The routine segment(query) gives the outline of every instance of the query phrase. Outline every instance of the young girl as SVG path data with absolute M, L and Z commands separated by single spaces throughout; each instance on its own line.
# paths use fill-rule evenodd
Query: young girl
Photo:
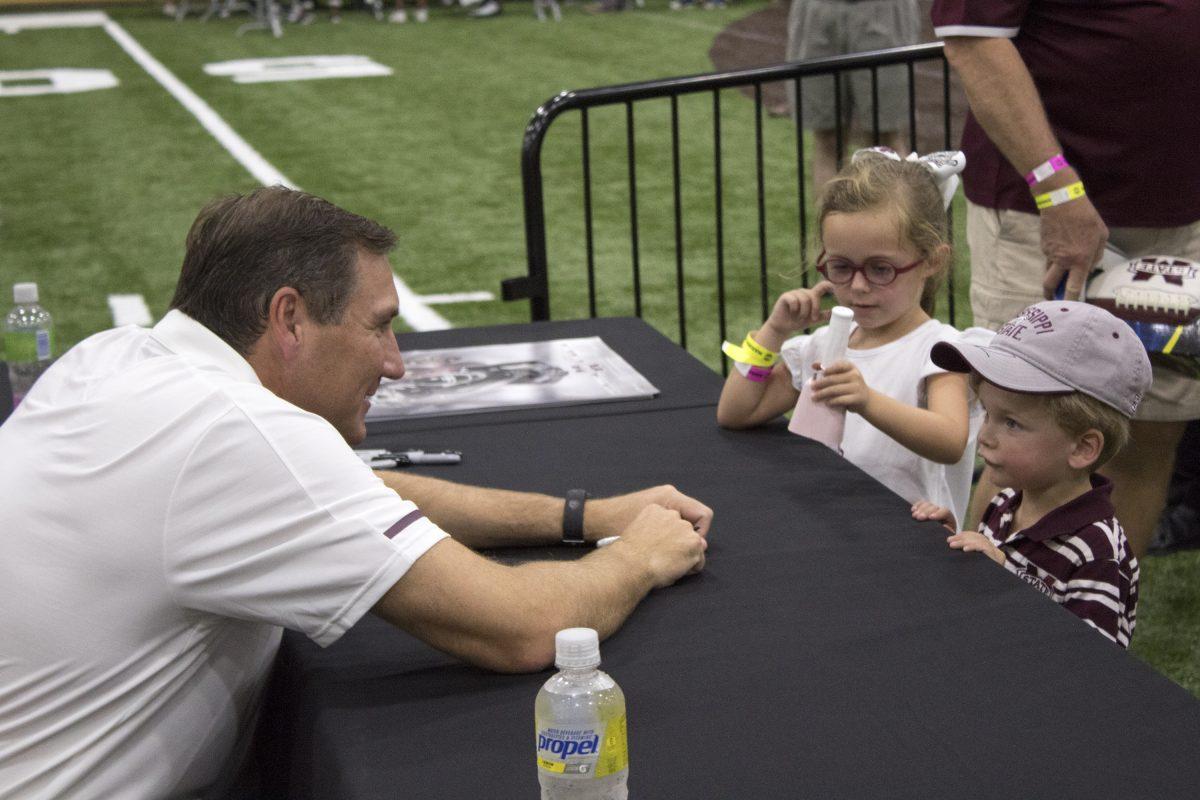
M 979 416 L 973 413 L 965 377 L 933 366 L 929 353 L 934 342 L 989 341 L 992 333 L 978 328 L 966 333 L 931 318 L 937 287 L 952 261 L 948 222 L 936 177 L 952 179 L 963 163 L 961 154 L 937 154 L 921 161 L 900 161 L 894 153 L 871 150 L 856 153 L 850 165 L 827 185 L 821 198 L 819 218 L 823 251 L 816 264 L 824 279 L 811 288 L 784 292 L 761 328 L 748 336 L 741 352 L 760 351 L 753 361 L 772 361 L 778 351 L 778 362 L 771 368 L 737 363 L 724 386 L 717 411 L 718 424 L 731 429 L 762 425 L 797 405 L 801 387 L 819 370 L 823 374 L 805 391 L 814 391 L 811 399 L 847 411 L 842 449 L 845 457 L 911 503 L 937 497 L 963 519 L 969 494 Z M 855 314 L 845 361 L 818 364 L 827 328 L 810 335 L 793 336 L 797 331 L 829 320 L 830 313 L 821 309 L 822 298 L 831 293 Z

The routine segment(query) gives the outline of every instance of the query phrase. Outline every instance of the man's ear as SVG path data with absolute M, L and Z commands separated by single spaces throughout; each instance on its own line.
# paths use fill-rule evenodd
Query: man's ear
M 310 320 L 303 298 L 294 287 L 285 286 L 278 289 L 272 297 L 269 304 L 264 337 L 285 361 L 291 361 L 297 356 Z
M 1105 442 L 1103 433 L 1096 429 L 1088 429 L 1077 437 L 1073 448 L 1068 458 L 1068 463 L 1071 468 L 1078 470 L 1089 470 L 1100 456 Z

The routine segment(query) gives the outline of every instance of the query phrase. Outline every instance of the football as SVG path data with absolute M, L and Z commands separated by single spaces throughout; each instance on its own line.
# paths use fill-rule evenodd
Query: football
M 1200 317 L 1200 263 L 1172 256 L 1147 256 L 1129 259 L 1110 250 L 1090 276 L 1085 289 L 1085 302 L 1100 306 L 1125 321 L 1188 327 Z

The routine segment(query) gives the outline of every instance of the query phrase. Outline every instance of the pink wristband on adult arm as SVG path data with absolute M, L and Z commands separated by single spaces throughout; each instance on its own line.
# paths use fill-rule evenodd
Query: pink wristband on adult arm
M 1057 172 L 1067 168 L 1070 166 L 1061 153 L 1053 156 L 1046 161 L 1033 168 L 1033 170 L 1025 175 L 1025 179 L 1030 187 L 1046 179 Z

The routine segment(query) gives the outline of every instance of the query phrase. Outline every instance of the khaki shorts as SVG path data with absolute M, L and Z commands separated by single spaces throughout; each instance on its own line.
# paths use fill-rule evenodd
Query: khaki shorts
M 968 202 L 967 231 L 971 260 L 971 278 L 970 295 L 975 325 L 996 330 L 1028 305 L 1042 300 L 1042 279 L 1046 263 L 1040 247 L 1040 216 L 1023 212 L 991 209 Z M 1136 418 L 1151 421 L 1180 421 L 1200 418 L 1200 381 L 1155 365 L 1152 386 L 1140 406 Z M 1110 228 L 1110 242 L 1131 257 L 1146 255 L 1172 255 L 1200 261 L 1200 225 L 1200 221 L 1187 226 L 1160 229 L 1140 228 Z
M 789 33 L 787 60 L 803 60 L 917 44 L 920 32 L 920 17 L 916 0 L 793 0 L 788 20 Z M 907 70 L 903 65 L 877 69 L 880 132 L 893 132 L 907 128 L 908 112 Z M 871 70 L 856 70 L 842 75 L 840 84 L 844 130 L 849 130 L 852 124 L 867 134 L 873 130 Z M 836 130 L 835 83 L 831 75 L 803 79 L 801 85 L 802 122 L 805 128 L 813 130 Z M 789 82 L 787 88 L 791 108 L 795 108 L 794 83 Z

